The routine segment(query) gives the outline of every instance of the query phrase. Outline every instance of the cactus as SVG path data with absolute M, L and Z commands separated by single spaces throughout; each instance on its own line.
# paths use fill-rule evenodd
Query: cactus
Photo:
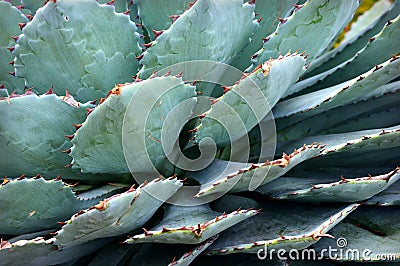
M 400 109 L 400 0 L 361 1 L 299 0 L 216 0 L 178 1 L 142 0 L 12 1 L 0 0 L 0 175 L 0 265 L 84 265 L 88 264 L 127 265 L 252 264 L 267 262 L 282 265 L 312 263 L 313 258 L 293 258 L 293 254 L 313 253 L 323 263 L 381 261 L 383 256 L 394 262 L 400 262 L 398 246 L 400 240 L 398 215 L 400 210 Z M 371 251 L 365 256 L 349 256 L 345 251 L 355 252 Z M 326 252 L 328 248 L 340 250 L 334 257 Z

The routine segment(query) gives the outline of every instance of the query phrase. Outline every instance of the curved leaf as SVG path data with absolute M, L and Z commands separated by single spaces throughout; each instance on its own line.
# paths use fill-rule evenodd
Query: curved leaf
M 160 265 L 187 265 L 197 257 L 205 248 L 207 246 L 214 240 L 212 238 L 201 245 L 194 249 L 193 250 L 193 245 L 162 244 L 156 243 L 147 243 L 141 244 L 138 252 L 134 254 L 129 263 L 131 265 L 141 265 L 145 266 Z M 186 252 L 191 249 L 193 251 Z M 154 254 L 158 254 L 155 257 Z M 195 263 L 198 261 L 196 259 Z M 180 258 L 178 257 L 183 256 Z
M 23 28 L 23 32 L 20 36 L 14 51 L 16 57 L 15 66 L 17 76 L 24 78 L 28 87 L 34 86 L 37 91 L 42 93 L 53 85 L 57 93 L 67 88 L 71 94 L 81 101 L 91 100 L 105 96 L 106 92 L 118 83 L 123 83 L 131 80 L 131 76 L 137 72 L 138 62 L 134 59 L 141 51 L 138 44 L 139 37 L 136 31 L 136 27 L 127 15 L 114 13 L 114 6 L 98 4 L 95 0 L 61 1 L 50 1 L 42 8 L 38 10 L 32 21 Z M 107 20 L 106 24 L 100 23 Z
M 311 143 L 316 142 L 327 145 L 322 154 L 326 156 L 331 155 L 333 156 L 342 153 L 341 157 L 346 153 L 354 154 L 370 152 L 383 150 L 398 147 L 400 143 L 398 142 L 400 133 L 400 126 L 396 126 L 384 129 L 377 129 L 336 134 L 313 136 L 297 140 L 279 144 L 276 151 L 290 150 L 304 143 Z
M 171 25 L 173 20 L 174 20 L 173 16 L 181 15 L 189 6 L 191 0 L 136 0 L 135 3 L 138 8 L 138 14 L 141 19 L 143 25 L 147 30 L 151 40 L 155 39 L 154 33 L 151 31 L 154 30 L 159 31 L 168 29 Z M 154 12 L 154 7 L 157 7 L 158 12 Z
M 373 23 L 378 20 L 381 16 L 389 11 L 391 6 L 391 1 L 385 0 L 380 0 L 375 3 L 371 8 L 360 15 L 354 23 L 352 23 L 350 29 L 344 34 L 344 38 L 342 42 L 347 43 L 348 43 L 349 40 L 354 38 L 360 34 L 360 32 L 364 32 L 366 29 L 370 28 Z
M 234 58 L 248 43 L 249 39 L 257 24 L 253 19 L 254 5 L 246 3 L 243 4 L 243 0 L 221 0 L 217 1 L 209 0 L 198 0 L 193 6 L 184 13 L 172 24 L 170 28 L 162 33 L 145 52 L 141 63 L 143 66 L 139 73 L 140 78 L 147 78 L 154 72 L 168 67 L 178 63 L 194 60 L 210 60 L 229 64 Z M 196 68 L 189 71 L 196 72 Z
M 35 265 L 39 266 L 44 265 L 53 265 L 72 262 L 78 258 L 85 256 L 99 249 L 103 246 L 107 244 L 108 240 L 103 239 L 94 241 L 77 246 L 72 247 L 61 250 L 57 250 L 57 246 L 54 245 L 55 238 L 46 239 L 42 237 L 38 237 L 30 240 L 21 240 L 11 243 L 8 242 L 2 243 L 0 250 L 0 260 L 3 265 L 15 265 L 17 266 L 22 264 L 27 265 Z
M 120 241 L 115 241 L 105 246 L 96 252 L 96 256 L 90 262 L 89 266 L 100 265 L 126 265 L 127 262 L 129 262 L 130 258 L 142 248 L 137 245 L 121 245 Z M 73 246 L 73 248 L 77 246 Z
M 338 47 L 327 52 L 311 62 L 308 72 L 304 75 L 311 76 L 323 72 L 334 67 L 341 63 L 346 61 L 351 58 L 361 49 L 368 44 L 369 39 L 380 32 L 388 20 L 394 19 L 400 13 L 400 1 L 396 0 L 395 1 L 381 0 L 375 3 L 371 8 L 363 13 L 351 26 L 350 30 L 345 33 L 345 37 Z M 389 2 L 395 2 L 392 4 Z
M 83 122 L 86 117 L 86 112 L 84 107 L 92 105 L 83 105 L 78 102 L 74 101 L 72 97 L 68 95 L 60 97 L 54 94 L 36 95 L 29 92 L 24 95 L 0 99 L 0 110 L 2 122 L 0 125 L 0 149 L 2 153 L 0 163 L 0 175 L 12 177 L 17 177 L 23 174 L 34 176 L 39 173 L 43 174 L 47 178 L 54 178 L 61 174 L 65 177 L 79 178 L 79 171 L 74 171 L 64 167 L 70 163 L 70 159 L 68 155 L 62 152 L 67 150 L 72 146 L 65 136 L 71 135 L 75 130 L 73 125 Z
M 5 1 L 0 1 L 0 20 L 0 84 L 4 84 L 5 87 L 11 92 L 17 89 L 20 90 L 24 88 L 24 80 L 15 76 L 14 69 L 12 64 L 14 57 L 10 52 L 15 44 L 15 42 L 12 37 L 18 36 L 21 32 L 21 29 L 19 27 L 19 23 L 25 23 L 29 21 L 17 8 L 13 6 L 9 3 Z M 10 48 L 11 50 L 6 49 Z
M 354 103 L 336 107 L 327 111 L 318 114 L 302 120 L 288 127 L 285 119 L 276 119 L 277 137 L 278 141 L 295 139 L 315 135 L 342 133 L 353 131 L 366 130 L 376 128 L 383 128 L 392 126 L 400 123 L 400 113 L 398 109 L 398 103 L 400 99 L 400 82 L 391 82 L 373 91 L 376 92 L 382 88 L 382 94 L 376 94 L 370 97 L 364 96 L 367 100 L 360 100 Z
M 243 71 L 244 70 L 251 65 L 251 56 L 256 52 L 262 48 L 263 44 L 263 38 L 271 34 L 275 30 L 277 26 L 279 21 L 277 18 L 283 18 L 288 16 L 293 9 L 293 5 L 297 3 L 297 0 L 274 0 L 270 1 L 255 1 L 255 13 L 258 14 L 259 27 L 251 37 L 251 41 L 238 56 L 232 64 L 232 66 L 236 67 Z
M 115 7 L 115 11 L 118 12 L 126 12 L 128 9 L 128 2 L 130 1 L 124 0 L 117 0 L 111 1 L 103 0 L 99 0 L 97 1 L 101 4 L 107 4 L 114 5 Z
M 207 195 L 212 193 L 229 191 L 233 192 L 246 191 L 253 188 L 249 185 L 253 183 L 252 179 L 257 179 L 261 180 L 260 185 L 265 184 L 281 176 L 298 164 L 304 161 L 319 155 L 323 148 L 321 145 L 316 145 L 304 146 L 301 148 L 295 149 L 293 153 L 288 155 L 284 153 L 281 159 L 257 164 L 235 163 L 228 163 L 224 161 L 216 161 L 209 167 L 202 171 L 194 173 L 188 173 L 188 176 L 197 180 L 203 184 L 196 196 L 198 197 Z M 219 179 L 215 179 L 217 175 Z
M 292 185 L 287 187 L 287 191 L 273 194 L 272 197 L 279 199 L 284 199 L 311 202 L 355 202 L 365 200 L 383 191 L 400 179 L 400 168 L 397 168 L 393 171 L 384 175 L 363 177 L 354 179 L 342 178 L 340 181 L 326 184 L 317 179 L 312 180 L 312 181 L 305 178 L 298 178 L 297 180 L 301 186 L 307 186 L 311 188 L 297 189 L 293 184 L 293 178 L 286 178 L 284 181 Z M 274 190 L 272 183 L 263 188 L 259 188 L 258 191 L 269 194 L 268 191 L 270 189 Z M 315 183 L 309 183 L 311 182 L 317 182 Z
M 380 65 L 375 66 L 374 68 L 356 78 L 338 85 L 289 99 L 276 105 L 274 109 L 274 114 L 275 118 L 282 118 L 290 116 L 295 116 L 285 121 L 288 126 L 289 125 L 311 116 L 331 109 L 336 107 L 341 106 L 359 101 L 363 99 L 367 99 L 375 95 L 374 91 L 376 90 L 380 91 L 380 86 L 382 86 L 400 75 L 400 57 L 396 57 L 396 56 Z
M 19 179 L 10 181 L 6 179 L 0 187 L 0 223 L 0 232 L 3 234 L 9 234 L 11 235 L 20 234 L 58 227 L 57 222 L 62 221 L 66 219 L 76 212 L 82 209 L 87 208 L 107 196 L 113 195 L 113 191 L 120 189 L 116 187 L 104 187 L 100 190 L 92 191 L 90 197 L 84 194 L 79 195 L 75 195 L 71 186 L 69 186 L 58 180 L 53 180 L 47 181 L 42 178 L 32 178 L 28 179 Z
M 33 14 L 36 13 L 37 10 L 44 5 L 46 1 L 44 0 L 21 0 L 21 4 Z
M 396 205 L 400 205 L 400 182 L 397 182 L 391 186 L 387 189 L 376 195 L 368 200 L 367 200 L 366 204 L 384 206 Z
M 152 163 L 157 164 L 165 158 L 162 145 L 159 141 L 161 136 L 164 120 L 174 107 L 185 100 L 194 105 L 197 101 L 192 98 L 196 95 L 194 87 L 183 83 L 181 78 L 170 76 L 157 77 L 143 81 L 116 87 L 102 104 L 96 107 L 79 129 L 72 140 L 73 145 L 71 152 L 73 168 L 81 168 L 82 172 L 101 173 L 130 173 L 126 160 L 131 168 L 139 172 L 147 172 L 153 169 L 146 164 L 141 162 L 149 155 Z M 124 149 L 130 151 L 125 157 L 122 144 L 123 140 L 123 133 L 126 141 Z M 129 104 L 134 94 L 136 103 Z M 152 108 L 148 117 L 146 113 L 147 108 Z M 184 112 L 179 115 L 186 115 Z M 126 115 L 125 125 L 123 124 Z
M 200 243 L 235 225 L 240 222 L 257 214 L 257 211 L 247 210 L 238 210 L 228 214 L 212 211 L 207 205 L 203 205 L 191 207 L 172 206 L 167 207 L 167 213 L 163 220 L 157 226 L 150 230 L 145 230 L 145 233 L 133 236 L 127 239 L 124 243 L 132 244 L 134 243 L 147 242 L 168 243 L 195 244 Z
M 71 217 L 57 234 L 55 242 L 60 248 L 74 246 L 88 242 L 95 239 L 122 235 L 139 227 L 149 220 L 159 207 L 182 186 L 181 182 L 176 179 L 159 180 L 155 180 L 146 185 L 146 183 L 136 190 L 132 188 L 126 192 L 106 199 L 98 204 L 86 210 L 81 211 Z
M 208 254 L 215 255 L 224 255 L 234 253 L 256 253 L 265 248 L 278 250 L 282 248 L 288 251 L 292 249 L 300 250 L 308 247 L 317 242 L 324 237 L 333 237 L 326 233 L 344 219 L 349 214 L 357 208 L 359 204 L 353 204 L 343 208 L 323 206 L 310 206 L 297 203 L 293 204 L 290 203 L 286 204 L 270 203 L 266 202 L 262 204 L 236 196 L 223 197 L 217 204 L 217 208 L 225 207 L 224 205 L 235 207 L 243 202 L 248 205 L 258 208 L 263 206 L 263 212 L 252 219 L 247 220 L 235 227 L 229 229 L 221 235 L 209 250 Z
M 324 52 L 334 40 L 335 38 L 344 28 L 350 21 L 358 5 L 358 1 L 354 0 L 348 1 L 309 0 L 290 17 L 282 21 L 274 33 L 269 36 L 262 49 L 256 53 L 253 63 L 253 68 L 268 59 L 277 57 L 281 53 L 286 53 L 291 51 L 295 51 L 299 49 L 309 54 L 311 60 Z
M 391 262 L 395 264 L 400 260 L 400 253 L 398 248 L 398 244 L 400 240 L 400 235 L 397 229 L 399 226 L 399 207 L 378 207 L 366 206 L 351 214 L 344 222 L 333 228 L 331 232 L 336 236 L 346 239 L 346 246 L 342 247 L 342 252 L 329 259 L 334 260 L 348 261 L 371 262 Z M 312 247 L 320 254 L 322 258 L 327 258 L 327 254 L 320 253 L 323 249 L 330 247 L 337 247 L 336 240 L 324 238 Z M 358 251 L 358 255 L 354 251 Z
M 191 264 L 191 262 L 207 248 L 216 240 L 218 236 L 211 238 L 203 243 L 203 244 L 188 252 L 184 254 L 181 258 L 176 261 L 171 262 L 168 266 L 177 266 L 175 265 L 183 266 L 187 266 Z
M 203 138 L 211 137 L 218 146 L 225 146 L 229 144 L 229 140 L 234 141 L 241 137 L 255 126 L 269 113 L 271 109 L 279 100 L 290 86 L 297 81 L 300 76 L 305 70 L 305 60 L 303 56 L 296 53 L 282 56 L 277 59 L 268 61 L 263 64 L 257 69 L 237 82 L 231 89 L 215 101 L 210 110 L 205 113 L 205 117 L 201 119 L 201 123 L 196 129 L 196 141 L 200 142 Z M 224 126 L 230 126 L 232 130 L 226 130 Z M 245 129 L 239 130 L 243 125 Z
M 397 12 L 397 16 L 394 20 L 389 20 L 381 31 L 370 39 L 366 46 L 356 53 L 354 57 L 346 61 L 345 65 L 339 68 L 333 73 L 311 88 L 314 90 L 329 87 L 353 78 L 367 71 L 375 66 L 387 61 L 391 57 L 399 54 L 400 50 L 397 44 L 400 40 L 400 27 L 398 26 L 400 23 L 400 17 Z

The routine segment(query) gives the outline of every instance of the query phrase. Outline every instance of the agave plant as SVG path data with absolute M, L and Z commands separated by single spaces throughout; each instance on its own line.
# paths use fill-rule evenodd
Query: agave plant
M 400 1 L 265 0 L 133 0 L 114 0 L 110 2 L 90 0 L 52 0 L 48 1 L 12 0 L 0 2 L 0 151 L 0 173 L 4 178 L 0 188 L 0 265 L 98 265 L 166 265 L 180 265 L 214 263 L 231 264 L 256 264 L 303 265 L 317 258 L 322 263 L 377 261 L 399 262 L 400 146 Z

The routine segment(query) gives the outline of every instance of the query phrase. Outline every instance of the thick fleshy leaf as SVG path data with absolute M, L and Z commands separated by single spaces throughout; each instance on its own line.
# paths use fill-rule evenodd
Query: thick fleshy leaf
M 339 68 L 333 73 L 311 88 L 314 90 L 329 87 L 353 78 L 384 62 L 394 55 L 398 55 L 400 51 L 400 47 L 396 44 L 400 42 L 400 16 L 397 16 L 395 19 L 388 21 L 380 33 L 371 38 L 366 46 L 356 53 L 355 56 L 348 60 L 344 66 Z
M 73 134 L 75 130 L 73 125 L 82 123 L 86 117 L 86 111 L 84 107 L 90 107 L 91 105 L 83 105 L 75 101 L 69 95 L 60 97 L 54 94 L 47 94 L 39 96 L 32 93 L 28 93 L 25 95 L 0 99 L 0 110 L 2 123 L 0 125 L 0 148 L 1 152 L 0 171 L 0 176 L 17 177 L 23 174 L 34 176 L 39 173 L 43 174 L 47 178 L 54 178 L 61 174 L 66 177 L 78 178 L 80 173 L 64 167 L 70 163 L 70 158 L 67 154 L 62 152 L 72 147 L 66 136 Z
M 129 188 L 129 185 L 120 183 L 121 184 L 115 183 L 110 183 L 107 185 L 99 186 L 97 187 L 89 186 L 89 188 L 85 190 L 79 191 L 77 188 L 85 186 L 86 185 L 73 185 L 73 191 L 76 193 L 77 197 L 83 200 L 94 200 L 98 202 L 99 199 L 101 199 L 109 197 L 115 194 L 119 193 L 128 188 Z
M 21 91 L 24 87 L 24 80 L 15 76 L 14 69 L 12 64 L 14 57 L 7 48 L 13 49 L 15 42 L 12 37 L 18 36 L 22 32 L 17 23 L 25 23 L 29 20 L 15 7 L 14 7 L 9 3 L 5 1 L 0 1 L 0 20 L 0 84 L 4 84 L 5 87 L 11 92 L 17 89 Z
M 325 78 L 336 71 L 338 69 L 342 67 L 347 63 L 345 62 L 343 63 L 338 65 L 326 71 L 311 77 L 301 80 L 293 85 L 288 89 L 286 91 L 282 98 L 284 98 L 291 95 L 296 93 L 301 92 L 300 94 L 303 94 L 309 91 L 312 86 L 320 82 Z
M 373 205 L 385 206 L 396 205 L 400 205 L 400 182 L 395 183 L 385 190 L 366 201 L 366 204 Z
M 105 96 L 107 91 L 111 89 L 115 84 L 131 81 L 131 76 L 135 74 L 139 65 L 135 58 L 141 51 L 138 44 L 139 37 L 137 33 L 135 24 L 131 22 L 128 15 L 114 13 L 114 6 L 98 4 L 95 0 L 62 1 L 50 1 L 42 8 L 38 10 L 32 21 L 23 28 L 23 32 L 20 36 L 14 51 L 16 57 L 15 66 L 17 76 L 24 78 L 28 87 L 34 86 L 37 91 L 42 93 L 53 85 L 56 93 L 67 88 L 73 96 L 82 101 L 91 100 Z
M 54 229 L 50 229 L 50 230 L 39 231 L 31 233 L 14 236 L 11 239 L 10 237 L 12 236 L 9 236 L 5 238 L 2 239 L 10 243 L 18 242 L 16 241 L 23 240 L 32 239 L 49 235 L 50 233 L 54 232 Z
M 336 227 L 332 229 L 331 233 L 341 239 L 340 243 L 338 239 L 324 239 L 312 246 L 322 257 L 327 258 L 328 254 L 321 253 L 323 249 L 327 249 L 329 246 L 341 250 L 341 253 L 338 252 L 336 257 L 328 258 L 332 260 L 351 261 L 376 262 L 391 262 L 395 264 L 400 260 L 400 253 L 398 248 L 398 244 L 400 240 L 400 234 L 398 229 L 400 225 L 399 220 L 400 209 L 398 206 L 388 207 L 378 207 L 366 206 L 361 208 L 356 212 L 352 213 L 348 218 Z
M 267 61 L 249 75 L 244 77 L 227 92 L 215 101 L 211 109 L 205 113 L 205 117 L 201 121 L 201 125 L 197 126 L 196 141 L 200 142 L 203 138 L 211 137 L 218 146 L 225 146 L 234 141 L 240 138 L 255 126 L 269 113 L 271 109 L 279 100 L 290 86 L 295 83 L 305 70 L 305 60 L 303 56 L 296 53 L 281 56 L 277 59 Z M 238 130 L 244 127 L 244 129 Z
M 102 265 L 126 265 L 129 261 L 141 247 L 138 245 L 121 245 L 119 239 L 117 242 L 113 242 L 105 246 L 99 250 L 94 258 L 90 260 L 89 266 Z
M 291 144 L 297 145 L 300 143 L 306 143 L 314 140 L 326 144 L 327 146 L 320 157 L 305 162 L 293 170 L 292 176 L 313 176 L 313 172 L 320 176 L 328 175 L 336 178 L 341 175 L 348 177 L 355 177 L 364 176 L 368 174 L 379 175 L 388 172 L 395 167 L 400 164 L 398 156 L 400 150 L 399 143 L 399 132 L 398 126 L 381 130 L 371 130 L 338 134 L 325 135 L 315 136 L 284 144 L 285 147 L 279 145 L 278 150 L 291 150 Z M 358 175 L 354 175 L 353 168 L 358 168 Z
M 194 60 L 210 60 L 225 63 L 231 63 L 235 56 L 249 43 L 249 39 L 258 24 L 253 19 L 254 4 L 243 3 L 243 0 L 221 0 L 217 1 L 207 0 L 198 0 L 193 6 L 184 13 L 172 24 L 170 28 L 162 33 L 145 52 L 141 63 L 143 66 L 138 75 L 143 79 L 148 77 L 154 72 L 168 67 L 178 63 Z M 196 68 L 189 71 L 196 72 Z
M 290 116 L 294 116 L 285 120 L 285 124 L 289 125 L 297 122 L 307 117 L 318 114 L 336 107 L 352 103 L 375 96 L 374 90 L 378 90 L 380 94 L 380 86 L 382 86 L 400 75 L 400 63 L 399 56 L 396 56 L 380 65 L 375 66 L 374 68 L 358 77 L 344 83 L 338 85 L 289 99 L 276 105 L 274 109 L 274 118 L 282 118 Z
M 335 178 L 334 180 L 324 181 L 322 182 L 335 182 L 342 175 L 348 178 L 357 178 L 361 176 L 374 175 L 380 175 L 391 172 L 396 166 L 400 165 L 400 159 L 398 155 L 400 151 L 400 147 L 387 148 L 379 149 L 379 145 L 386 142 L 382 139 L 382 143 L 376 142 L 369 143 L 373 149 L 362 151 L 366 147 L 358 146 L 358 149 L 345 149 L 350 147 L 349 145 L 341 149 L 336 152 L 332 152 L 305 162 L 295 168 L 290 172 L 290 176 L 299 177 L 298 176 L 312 178 L 317 177 L 326 178 Z M 391 141 L 390 139 L 389 139 L 389 146 Z
M 358 6 L 358 1 L 354 0 L 348 1 L 309 0 L 290 17 L 282 21 L 274 33 L 269 36 L 262 49 L 256 53 L 256 57 L 253 60 L 253 68 L 271 57 L 275 58 L 281 53 L 286 53 L 292 51 L 300 49 L 310 55 L 309 59 L 312 59 L 323 53 L 329 47 L 336 37 L 350 21 L 353 16 L 355 11 Z M 316 40 L 311 42 L 309 40 Z
M 95 239 L 122 235 L 139 227 L 149 220 L 159 207 L 182 186 L 181 182 L 176 179 L 156 180 L 143 185 L 136 190 L 132 188 L 126 192 L 106 199 L 98 204 L 86 210 L 81 211 L 71 217 L 63 227 L 57 232 L 56 243 L 60 248 L 63 247 L 73 246 L 88 242 Z
M 304 143 L 311 143 L 315 142 L 327 145 L 322 154 L 336 156 L 340 153 L 343 155 L 346 154 L 353 154 L 371 152 L 383 150 L 392 148 L 399 147 L 400 126 L 394 126 L 394 127 L 383 129 L 377 129 L 344 133 L 336 134 L 313 136 L 285 143 L 280 143 L 277 148 L 278 153 L 280 151 L 290 150 Z
M 41 7 L 45 4 L 46 0 L 21 0 L 21 4 L 27 9 L 32 12 L 31 13 L 32 15 Z
M 190 0 L 136 0 L 135 3 L 138 7 L 138 14 L 141 19 L 143 25 L 146 29 L 152 41 L 156 38 L 152 30 L 160 31 L 168 29 L 172 23 L 173 20 L 175 20 L 173 16 L 177 16 L 182 14 L 189 6 Z M 157 7 L 157 12 L 154 12 L 154 7 Z
M 265 184 L 283 175 L 295 166 L 304 161 L 319 155 L 323 148 L 321 145 L 313 145 L 305 146 L 305 145 L 301 148 L 295 149 L 294 152 L 288 155 L 284 153 L 281 159 L 257 164 L 235 163 L 229 163 L 225 161 L 216 161 L 210 166 L 202 171 L 198 172 L 188 173 L 188 176 L 197 180 L 202 184 L 200 190 L 196 196 L 204 196 L 213 193 L 230 191 L 235 192 L 252 190 L 256 188 L 251 186 L 255 179 L 259 180 L 258 184 L 261 185 Z
M 193 245 L 173 244 L 149 243 L 145 243 L 140 245 L 140 250 L 135 254 L 134 254 L 129 263 L 129 265 L 142 265 L 146 266 L 161 265 L 187 265 L 197 257 L 205 248 L 215 240 L 213 238 L 206 241 L 195 249 L 193 249 Z M 197 259 L 193 262 L 197 264 Z M 131 246 L 137 246 L 135 245 L 128 245 Z M 156 256 L 153 254 L 157 254 Z
M 337 49 L 342 49 L 341 46 L 325 54 L 316 60 L 312 61 L 305 76 L 307 78 L 293 85 L 284 96 L 287 96 L 301 91 L 301 94 L 317 91 L 346 81 L 361 74 L 371 68 L 387 60 L 392 56 L 399 53 L 395 52 L 398 47 L 389 47 L 385 50 L 384 46 L 389 46 L 393 44 L 390 35 L 395 35 L 395 27 L 390 28 L 392 31 L 387 30 L 387 25 L 380 33 L 375 36 L 362 36 L 359 44 L 357 41 L 353 48 L 351 44 L 343 44 L 346 49 L 342 52 L 345 59 L 339 59 L 342 53 L 332 59 L 337 59 L 340 61 L 331 60 L 314 71 L 309 71 L 316 65 L 327 59 L 332 53 L 338 52 Z M 397 0 L 390 12 L 382 18 L 382 24 L 377 31 L 373 30 L 371 31 L 377 34 L 388 20 L 388 17 L 393 19 L 400 13 L 400 1 Z M 381 56 L 379 60 L 372 59 L 375 56 Z M 355 60 L 355 66 L 353 66 L 353 60 Z M 329 62 L 335 62 L 331 66 Z M 336 72 L 340 72 L 338 76 Z
M 83 193 L 77 196 L 73 191 L 72 186 L 66 185 L 62 181 L 54 180 L 47 181 L 42 178 L 29 178 L 31 179 L 4 180 L 2 185 L 0 185 L 0 202 L 2 207 L 0 209 L 0 233 L 13 235 L 37 231 L 52 228 L 58 228 L 57 222 L 67 219 L 73 214 L 78 211 L 89 207 L 100 200 L 113 194 L 117 193 L 120 188 L 111 186 L 107 186 L 96 190 L 89 193 L 91 194 Z
M 307 73 L 304 75 L 311 76 L 326 71 L 351 58 L 368 43 L 369 39 L 380 32 L 388 20 L 394 19 L 400 12 L 400 1 L 396 0 L 395 1 L 381 0 L 375 3 L 373 7 L 363 13 L 351 26 L 350 30 L 345 33 L 344 39 L 337 48 L 331 50 L 325 53 L 316 59 L 312 61 Z M 395 2 L 392 5 L 391 2 Z
M 14 242 L 1 241 L 0 260 L 2 265 L 35 265 L 39 266 L 44 265 L 58 265 L 64 263 L 69 263 L 74 261 L 79 258 L 89 254 L 99 249 L 103 246 L 106 245 L 109 240 L 97 240 L 77 246 L 65 248 L 62 250 L 57 250 L 57 246 L 54 245 L 55 238 L 46 239 L 42 237 L 38 237 L 30 240 L 21 240 Z
M 234 226 L 238 223 L 257 214 L 259 211 L 245 210 L 238 210 L 229 214 L 213 211 L 206 205 L 202 205 L 190 207 L 186 207 L 170 205 L 166 210 L 166 214 L 163 220 L 155 227 L 150 230 L 145 230 L 145 233 L 128 238 L 125 242 L 131 244 L 139 242 L 175 243 L 186 244 L 198 244 L 214 236 L 230 227 Z
M 144 172 L 153 170 L 146 164 L 142 163 L 143 158 L 147 158 L 148 154 L 152 163 L 157 164 L 165 158 L 162 145 L 160 142 L 161 136 L 164 120 L 175 106 L 187 100 L 191 104 L 195 105 L 196 100 L 192 97 L 196 96 L 194 87 L 183 83 L 181 78 L 167 76 L 154 78 L 139 82 L 115 87 L 105 101 L 94 109 L 76 133 L 72 141 L 74 145 L 71 150 L 73 168 L 81 168 L 82 172 L 101 173 L 128 173 L 129 169 L 126 160 L 127 158 L 130 168 L 140 172 Z M 126 141 L 124 148 L 132 153 L 127 153 L 125 158 L 122 144 L 123 132 Z M 134 94 L 136 103 L 130 103 Z M 148 116 L 145 111 L 150 108 Z M 180 113 L 184 116 L 188 114 Z
M 307 178 L 291 178 L 279 179 L 279 184 L 270 183 L 258 189 L 258 191 L 278 199 L 285 199 L 298 201 L 315 202 L 355 202 L 365 200 L 383 191 L 400 179 L 400 168 L 396 168 L 395 170 L 387 174 L 376 176 L 371 176 L 353 179 L 349 179 L 342 177 L 340 181 L 331 183 L 321 183 L 325 181 L 317 178 L 311 180 Z M 286 188 L 282 191 L 283 187 L 282 182 L 286 182 Z
M 186 266 L 190 265 L 197 256 L 198 256 L 216 240 L 218 236 L 211 238 L 199 246 L 192 250 L 184 254 L 182 257 L 175 261 L 171 262 L 168 266 L 178 266 L 176 265 L 182 266 Z
M 353 204 L 347 207 L 340 208 L 329 206 L 295 204 L 289 203 L 267 202 L 261 203 L 236 196 L 225 196 L 215 204 L 217 209 L 229 206 L 236 206 L 243 203 L 246 207 L 253 206 L 256 208 L 263 207 L 263 212 L 255 217 L 227 230 L 219 238 L 209 249 L 209 254 L 216 255 L 224 255 L 232 253 L 256 253 L 265 248 L 277 250 L 281 248 L 286 250 L 295 249 L 300 250 L 308 247 L 315 243 L 323 237 L 332 237 L 326 233 L 344 219 L 350 213 L 358 207 L 358 204 Z
M 353 120 L 347 121 L 329 129 L 320 132 L 317 134 L 329 134 L 342 133 L 348 131 L 366 130 L 373 128 L 384 128 L 395 125 L 400 124 L 400 105 L 394 106 L 390 106 L 385 109 L 381 109 L 374 112 L 373 111 L 367 114 L 358 117 Z M 399 98 L 397 93 L 396 97 L 387 98 L 389 101 L 397 98 L 397 104 L 399 101 L 398 98 Z
M 378 128 L 383 128 L 395 125 L 400 124 L 400 113 L 398 104 L 400 99 L 400 82 L 396 81 L 383 86 L 373 91 L 376 92 L 382 88 L 382 92 L 370 97 L 363 96 L 370 99 L 365 100 L 361 100 L 355 103 L 337 107 L 300 121 L 288 127 L 286 119 L 276 119 L 277 137 L 278 141 L 295 139 L 313 135 L 341 133 Z
M 9 97 L 9 94 L 7 90 L 8 89 L 2 88 L 0 90 L 0 99 L 3 99 Z
M 112 1 L 104 0 L 99 0 L 97 1 L 101 4 L 106 4 L 110 3 L 110 4 L 114 5 L 116 13 L 117 12 L 126 12 L 128 9 L 128 2 L 130 1 L 124 0 L 115 0 L 111 2 Z
M 297 3 L 297 0 L 273 0 L 271 1 L 256 1 L 255 5 L 255 13 L 258 14 L 259 27 L 251 37 L 251 41 L 238 56 L 232 64 L 232 66 L 236 67 L 242 71 L 251 65 L 251 56 L 256 52 L 262 48 L 263 44 L 263 38 L 271 34 L 276 28 L 279 22 L 278 18 L 283 18 L 287 17 L 294 8 L 293 5 Z
M 316 168 L 315 170 L 303 168 L 301 166 L 290 173 L 290 176 L 312 178 L 319 178 L 320 181 L 327 182 L 333 182 L 338 181 L 339 177 L 343 175 L 347 178 L 357 178 L 361 176 L 374 175 L 380 175 L 391 172 L 393 169 L 393 165 L 398 165 L 392 161 L 385 156 L 382 155 L 385 153 L 391 153 L 396 150 L 400 150 L 400 149 L 391 149 L 385 150 L 375 153 L 374 151 L 371 156 L 372 158 L 381 156 L 383 157 L 382 159 L 378 158 L 367 160 L 366 164 L 361 164 L 355 163 L 350 160 L 350 164 L 342 166 L 340 163 L 340 167 L 333 167 L 335 166 Z M 389 155 L 388 157 L 395 157 L 395 155 Z M 360 154 L 361 158 L 365 154 Z M 349 159 L 344 156 L 344 160 Z M 396 155 L 399 152 L 394 152 Z M 381 163 L 385 161 L 387 163 Z
M 349 43 L 349 40 L 359 36 L 360 32 L 364 32 L 374 24 L 381 17 L 390 10 L 391 5 L 391 1 L 387 0 L 379 0 L 368 10 L 361 14 L 354 23 L 352 23 L 350 28 L 344 35 L 343 41 L 340 43 Z

